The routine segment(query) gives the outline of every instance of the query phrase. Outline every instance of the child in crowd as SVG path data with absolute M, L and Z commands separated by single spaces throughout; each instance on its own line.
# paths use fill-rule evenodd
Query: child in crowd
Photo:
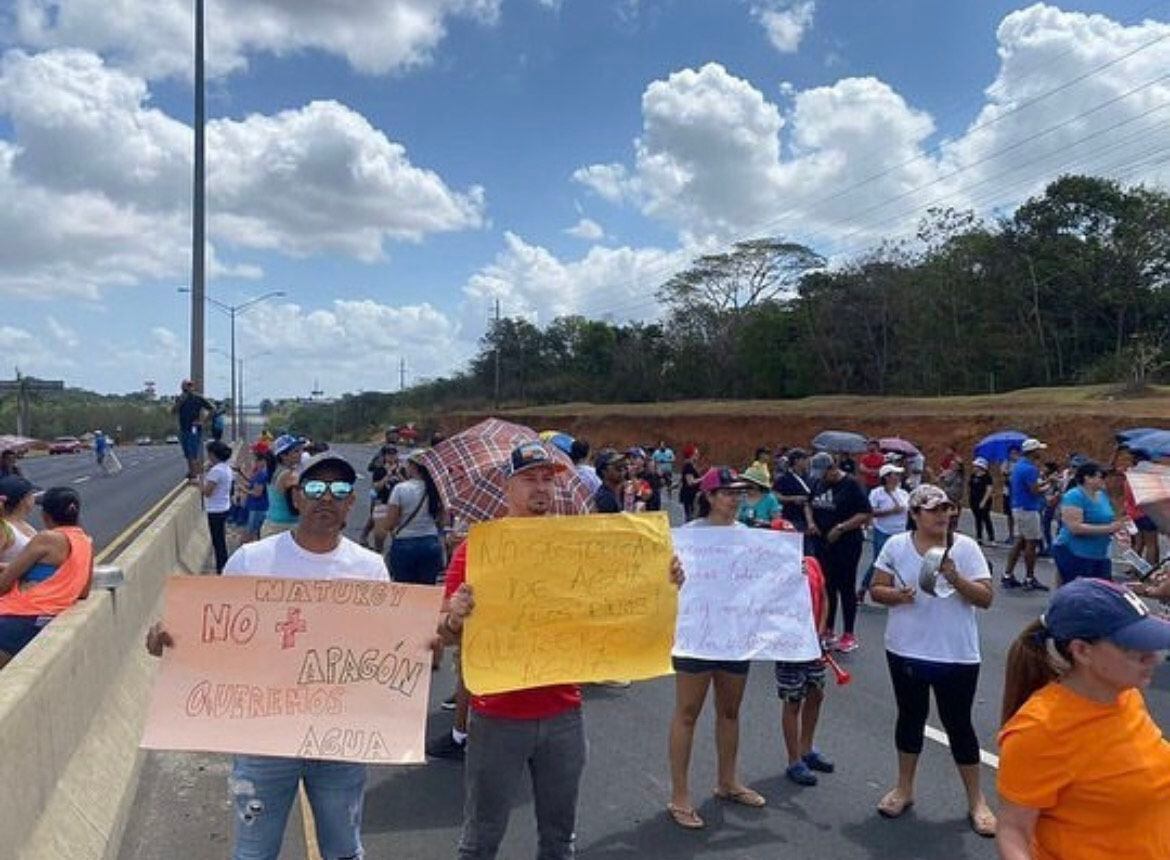
M 775 676 L 782 714 L 782 729 L 788 760 L 786 777 L 800 786 L 815 786 L 819 779 L 814 772 L 832 773 L 835 768 L 834 763 L 822 755 L 814 746 L 814 735 L 824 697 L 826 670 L 824 659 L 819 658 L 810 662 L 775 662 Z M 806 556 L 803 560 L 804 573 L 808 580 L 818 637 L 823 639 L 827 614 L 824 576 L 819 563 L 814 557 Z

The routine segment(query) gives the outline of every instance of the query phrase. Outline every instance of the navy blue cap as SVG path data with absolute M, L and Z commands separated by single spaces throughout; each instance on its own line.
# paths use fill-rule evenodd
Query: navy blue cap
M 509 460 L 505 466 L 506 473 L 510 477 L 529 469 L 543 466 L 553 468 L 557 471 L 564 471 L 568 468 L 565 464 L 555 459 L 551 453 L 542 442 L 534 440 L 522 443 L 512 450 Z
M 594 462 L 594 468 L 598 475 L 600 476 L 604 470 L 614 463 L 621 463 L 627 461 L 627 456 L 623 453 L 611 448 L 604 448 L 596 456 Z
M 1079 578 L 1057 590 L 1042 620 L 1047 631 L 1056 640 L 1065 641 L 1079 639 L 1088 641 L 1106 639 L 1123 648 L 1146 652 L 1170 650 L 1170 622 L 1150 615 L 1148 608 L 1139 597 L 1120 585 L 1097 579 Z
M 0 497 L 7 499 L 8 503 L 14 505 L 29 494 L 37 492 L 38 488 L 21 475 L 7 475 L 0 478 Z

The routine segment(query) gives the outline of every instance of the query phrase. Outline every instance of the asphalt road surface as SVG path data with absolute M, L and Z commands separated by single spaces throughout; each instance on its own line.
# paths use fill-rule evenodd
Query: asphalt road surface
M 123 446 L 115 449 L 124 469 L 117 475 L 106 475 L 98 468 L 92 451 L 22 459 L 19 464 L 26 477 L 39 487 L 69 486 L 76 490 L 81 498 L 83 527 L 94 538 L 95 548 L 99 551 L 154 505 L 184 478 L 187 469 L 178 445 Z M 34 515 L 34 523 L 40 527 L 39 515 Z
M 691 774 L 695 803 L 709 826 L 698 832 L 682 831 L 664 814 L 669 792 L 666 735 L 674 703 L 673 678 L 637 683 L 627 689 L 586 687 L 584 707 L 590 746 L 579 806 L 578 847 L 582 858 L 736 858 L 812 857 L 851 860 L 885 857 L 934 860 L 995 857 L 993 842 L 974 835 L 967 825 L 963 793 L 935 716 L 920 764 L 915 807 L 904 818 L 890 822 L 875 815 L 874 806 L 893 780 L 895 763 L 892 737 L 895 710 L 882 647 L 885 610 L 871 605 L 862 608 L 857 626 L 861 649 L 840 659 L 854 676 L 851 685 L 830 689 L 818 733 L 818 747 L 838 764 L 815 788 L 801 788 L 784 779 L 785 758 L 770 664 L 754 664 L 741 713 L 740 765 L 743 779 L 769 800 L 761 811 L 731 806 L 714 799 L 715 767 L 711 703 L 707 705 L 696 738 Z M 233 819 L 226 789 L 227 759 L 219 756 L 150 754 L 121 856 L 125 860 L 178 856 L 199 860 L 225 857 Z M 438 760 L 422 767 L 373 768 L 367 794 L 363 833 L 368 858 L 424 860 L 454 857 L 461 818 L 461 766 Z M 999 591 L 994 606 L 980 616 L 984 660 L 974 716 L 984 755 L 983 781 L 995 806 L 995 740 L 1006 650 L 1013 638 L 1047 604 L 1044 594 Z M 531 798 L 526 791 L 516 804 L 500 858 L 535 857 L 536 838 Z M 451 716 L 438 707 L 453 687 L 447 664 L 433 678 L 429 734 L 449 731 Z M 1170 722 L 1170 676 L 1163 670 L 1147 697 L 1158 722 Z M 281 858 L 306 858 L 301 820 L 294 811 Z M 361 470 L 373 449 L 339 446 Z M 1006 547 L 985 550 L 997 573 L 1003 569 Z M 1039 577 L 1049 583 L 1055 574 L 1049 562 L 1041 561 Z M 356 511 L 350 527 L 361 527 Z

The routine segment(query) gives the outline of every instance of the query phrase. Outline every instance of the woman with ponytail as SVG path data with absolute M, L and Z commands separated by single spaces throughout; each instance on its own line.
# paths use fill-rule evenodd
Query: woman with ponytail
M 1046 613 L 1023 631 L 1008 651 L 1000 739 L 998 846 L 1000 860 L 1152 860 L 1170 857 L 1170 747 L 1148 713 L 1141 690 L 1149 685 L 1161 651 L 1170 650 L 1170 623 L 1152 616 L 1139 598 L 1120 586 L 1097 579 L 1079 578 L 1057 590 Z
M 0 668 L 29 643 L 57 615 L 88 595 L 93 571 L 93 551 L 91 538 L 79 527 L 80 499 L 76 491 L 68 487 L 52 487 L 41 496 L 40 502 L 45 529 L 34 536 L 11 562 L 0 565 Z

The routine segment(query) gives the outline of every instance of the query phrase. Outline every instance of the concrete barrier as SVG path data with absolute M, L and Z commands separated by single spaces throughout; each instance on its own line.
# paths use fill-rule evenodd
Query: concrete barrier
M 95 860 L 116 857 L 143 758 L 138 748 L 155 662 L 142 647 L 146 629 L 157 616 L 164 582 L 172 572 L 196 572 L 207 569 L 211 541 L 197 491 L 183 488 L 115 561 L 125 572 L 126 583 L 115 591 L 97 591 L 55 620 L 0 673 L 0 858 L 23 860 Z

